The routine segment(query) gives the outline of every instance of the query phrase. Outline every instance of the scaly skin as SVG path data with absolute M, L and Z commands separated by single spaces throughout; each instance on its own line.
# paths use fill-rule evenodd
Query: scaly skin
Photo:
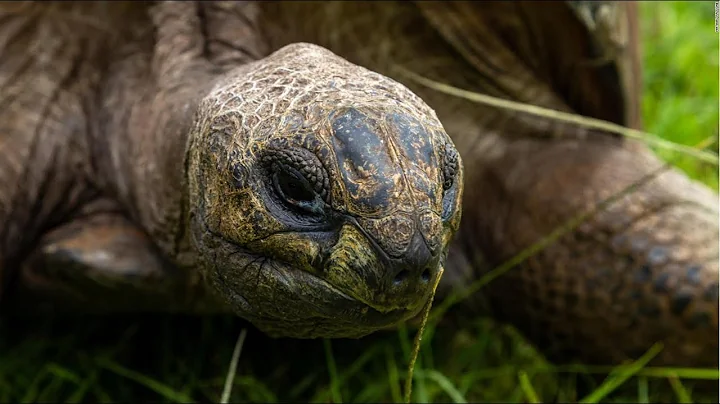
M 624 124 L 633 119 L 633 94 L 625 95 L 608 67 L 578 68 L 578 59 L 603 60 L 592 52 L 584 28 L 561 3 L 536 5 L 511 2 L 443 4 L 429 2 L 409 3 L 332 3 L 267 4 L 263 26 L 274 47 L 296 40 L 315 42 L 357 63 L 402 81 L 434 108 L 464 159 L 466 185 L 463 220 L 458 238 L 451 252 L 441 295 L 460 288 L 519 253 L 572 218 L 595 209 L 600 202 L 657 171 L 662 173 L 584 222 L 577 228 L 482 289 L 456 313 L 477 314 L 479 310 L 515 325 L 551 359 L 559 362 L 576 359 L 589 364 L 616 364 L 643 354 L 656 341 L 666 345 L 654 364 L 718 366 L 718 248 L 717 195 L 674 169 L 658 170 L 662 163 L 644 146 L 611 135 L 477 104 L 418 85 L 393 68 L 394 63 L 425 77 L 466 89 L 563 111 L 580 113 Z M 342 15 L 358 15 L 351 23 L 339 22 Z M 625 65 L 624 75 L 632 75 L 632 65 Z M 525 16 L 522 25 L 515 15 Z
M 435 115 L 421 100 L 400 85 L 380 75 L 348 63 L 318 46 L 302 44 L 287 46 L 264 59 L 230 71 L 202 101 L 190 138 L 187 166 L 189 178 L 189 217 L 193 243 L 199 252 L 202 269 L 214 287 L 226 293 L 236 312 L 271 334 L 305 337 L 363 335 L 416 313 L 425 301 L 458 223 L 462 173 L 447 164 L 445 150 L 455 150 Z M 287 209 L 268 184 L 284 164 L 305 172 L 316 194 L 311 215 Z M 396 268 L 409 271 L 409 278 L 422 276 L 414 271 L 430 259 L 424 281 L 395 285 Z M 435 258 L 423 257 L 428 247 Z
M 160 4 L 149 10 L 150 21 L 140 19 L 126 32 L 130 39 L 116 43 L 95 97 L 99 100 L 92 111 L 91 151 L 107 157 L 97 161 L 97 183 L 130 219 L 140 226 L 168 260 L 186 271 L 187 285 L 210 288 L 219 299 L 209 304 L 242 315 L 269 334 L 294 337 L 358 337 L 410 318 L 425 305 L 459 224 L 463 168 L 454 147 L 432 110 L 419 98 L 393 80 L 347 62 L 326 50 L 310 44 L 290 45 L 254 63 L 237 64 L 218 54 L 208 57 L 198 8 L 216 6 L 177 2 Z M 78 295 L 99 296 L 67 268 L 40 268 L 27 264 L 19 280 L 62 286 Z M 129 282 L 119 282 L 116 275 L 127 271 L 109 262 L 93 271 L 100 290 L 107 281 L 112 287 L 127 288 Z M 72 251 L 82 238 L 69 227 L 65 234 L 78 242 L 61 242 L 63 251 Z M 50 255 L 57 253 L 56 242 L 41 250 Z M 83 260 L 95 262 L 91 253 L 79 253 Z M 159 306 L 151 298 L 146 309 L 153 310 Z M 117 309 L 117 301 L 99 304 Z M 168 286 L 162 294 L 178 289 Z
M 486 3 L 481 12 L 474 3 L 434 8 L 433 3 L 322 3 L 202 4 L 202 20 L 191 6 L 166 4 L 153 11 L 158 33 L 154 42 L 141 35 L 115 54 L 101 91 L 104 102 L 97 115 L 102 130 L 94 132 L 92 154 L 98 158 L 98 184 L 187 276 L 187 283 L 204 289 L 197 275 L 204 274 L 238 312 L 275 334 L 287 325 L 297 336 L 363 334 L 381 324 L 350 318 L 357 308 L 323 321 L 302 319 L 309 307 L 303 306 L 279 322 L 277 312 L 296 308 L 289 300 L 306 292 L 305 284 L 321 278 L 311 277 L 323 241 L 279 232 L 262 242 L 250 242 L 264 231 L 283 230 L 282 215 L 272 209 L 257 177 L 262 172 L 242 167 L 257 161 L 272 142 L 260 139 L 257 156 L 250 145 L 280 119 L 269 105 L 290 105 L 288 99 L 265 90 L 260 98 L 246 95 L 274 82 L 279 63 L 306 80 L 281 83 L 299 103 L 328 111 L 328 102 L 346 102 L 348 98 L 302 98 L 313 87 L 327 85 L 321 78 L 336 75 L 342 91 L 363 98 L 362 88 L 350 89 L 351 80 L 381 82 L 377 118 L 391 108 L 394 93 L 404 100 L 405 112 L 436 133 L 439 126 L 426 106 L 405 89 L 310 46 L 305 56 L 288 47 L 270 59 L 248 64 L 292 42 L 318 43 L 354 63 L 400 80 L 433 108 L 464 160 L 464 218 L 448 262 L 441 295 L 464 286 L 577 215 L 593 210 L 598 203 L 657 171 L 661 164 L 646 147 L 607 134 L 475 104 L 419 86 L 393 68 L 396 63 L 424 76 L 467 89 L 556 109 L 590 115 L 623 124 L 636 121 L 637 105 L 627 101 L 619 78 L 631 83 L 634 77 L 605 66 L 602 52 L 593 54 L 586 28 L 561 4 Z M 516 325 L 554 361 L 578 359 L 586 363 L 615 364 L 640 355 L 658 340 L 666 344 L 655 364 L 717 367 L 718 335 L 717 196 L 675 170 L 664 170 L 483 289 L 453 313 L 459 317 L 476 313 L 481 306 L 496 318 Z M 325 243 L 339 270 L 352 261 L 378 276 L 379 261 L 367 235 L 345 226 L 333 248 Z M 263 266 L 266 259 L 251 261 L 252 256 L 272 258 L 267 268 L 297 257 L 307 270 L 286 278 L 271 270 L 267 279 L 257 284 L 260 272 L 236 271 L 250 265 Z M 372 282 L 357 282 L 345 276 L 331 281 L 359 301 L 371 299 Z M 402 250 L 406 237 L 401 220 L 394 220 L 394 233 L 377 237 L 384 251 Z M 438 178 L 441 134 L 430 134 L 436 159 L 412 178 Z M 326 114 L 306 111 L 300 117 L 322 133 L 331 125 Z M 410 201 L 394 201 L 382 207 L 400 205 L 422 218 Z M 308 142 L 306 135 L 281 131 L 291 142 Z M 239 110 L 259 115 L 255 125 L 237 116 Z M 361 228 L 378 232 L 392 227 L 367 223 Z M 281 296 L 289 304 L 279 307 L 266 301 Z M 314 71 L 306 57 L 328 66 Z M 3 256 L 22 257 L 21 253 L 5 248 Z M 454 219 L 447 222 L 444 237 L 450 237 Z M 133 29 L 151 25 L 140 17 Z M 369 302 L 385 309 L 396 303 Z M 210 309 L 223 310 L 223 304 L 213 302 Z M 190 159 L 181 168 L 187 145 Z M 343 191 L 350 191 L 346 175 Z

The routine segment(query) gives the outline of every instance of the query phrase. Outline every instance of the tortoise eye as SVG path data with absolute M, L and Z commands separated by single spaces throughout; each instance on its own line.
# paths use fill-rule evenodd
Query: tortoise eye
M 454 183 L 457 174 L 459 162 L 458 161 L 458 155 L 456 150 L 450 143 L 446 143 L 445 145 L 443 157 L 443 190 L 446 191 L 451 188 Z
M 443 220 L 449 219 L 455 211 L 455 199 L 459 188 L 453 186 L 457 180 L 458 173 L 460 166 L 459 156 L 454 146 L 450 143 L 445 143 L 444 152 L 441 156 L 442 164 L 443 197 L 442 200 L 442 216 Z
M 272 145 L 265 149 L 261 158 L 261 162 L 266 168 L 273 185 L 275 193 L 286 205 L 303 210 L 307 213 L 319 214 L 323 213 L 327 202 L 329 183 L 327 174 L 317 157 L 308 150 L 302 148 L 287 146 Z
M 319 196 L 327 202 L 329 191 L 329 178 L 323 166 L 315 155 L 308 150 L 302 148 L 272 145 L 265 149 L 261 158 L 262 163 L 273 175 L 282 171 L 298 180 L 303 180 L 308 189 Z
M 315 193 L 310 187 L 309 183 L 304 179 L 288 172 L 285 170 L 281 169 L 276 171 L 274 178 L 275 187 L 278 192 L 285 200 L 294 205 L 301 205 L 314 202 L 316 197 Z

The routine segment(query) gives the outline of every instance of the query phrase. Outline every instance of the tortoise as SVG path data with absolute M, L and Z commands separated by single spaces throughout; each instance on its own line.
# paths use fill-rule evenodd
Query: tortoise
M 315 2 L 3 3 L 0 7 L 0 278 L 0 307 L 5 314 L 154 312 L 237 313 L 271 336 L 357 338 L 417 316 L 445 268 L 436 296 L 442 300 L 505 262 L 578 215 L 588 214 L 575 226 L 452 309 L 447 315 L 461 319 L 484 315 L 515 326 L 552 361 L 578 360 L 591 364 L 616 364 L 639 356 L 658 340 L 666 344 L 654 363 L 666 365 L 718 366 L 718 195 L 661 162 L 646 145 L 609 132 L 474 102 L 425 86 L 406 72 L 475 92 L 638 128 L 640 79 L 635 5 L 617 2 L 396 2 Z

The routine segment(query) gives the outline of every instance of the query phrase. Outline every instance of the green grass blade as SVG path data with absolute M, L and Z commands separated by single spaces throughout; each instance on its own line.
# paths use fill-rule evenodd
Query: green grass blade
M 360 371 L 365 364 L 369 362 L 377 355 L 378 355 L 383 347 L 384 346 L 380 344 L 373 346 L 366 350 L 343 372 L 336 370 L 337 374 L 333 379 L 335 382 L 334 384 L 338 386 L 342 386 L 346 384 L 349 379 Z M 333 383 L 332 382 L 330 388 L 320 392 L 315 396 L 313 401 L 323 401 L 332 399 L 332 387 Z
M 411 402 L 411 398 L 413 378 L 413 373 L 415 369 L 415 364 L 418 358 L 420 348 L 422 344 L 423 335 L 427 325 L 430 316 L 430 312 L 439 283 L 444 273 L 444 268 L 441 266 L 429 298 L 422 312 L 422 319 L 419 330 L 418 330 L 414 339 L 413 348 L 408 367 L 408 374 L 405 387 L 405 402 L 409 404 Z
M 644 355 L 634 362 L 628 365 L 618 367 L 615 375 L 611 376 L 602 383 L 597 389 L 578 402 L 588 404 L 597 403 L 634 375 L 651 360 L 663 349 L 663 345 L 660 343 L 655 343 Z
M 57 377 L 63 379 L 67 380 L 73 383 L 78 385 L 82 383 L 82 380 L 80 376 L 66 368 L 59 365 L 55 363 L 51 363 L 46 366 L 48 371 Z
M 526 372 L 522 371 L 518 373 L 520 385 L 523 391 L 525 396 L 530 403 L 539 403 L 541 402 Z
M 84 398 L 91 389 L 92 386 L 96 383 L 97 377 L 97 372 L 93 372 L 89 377 L 81 382 L 78 387 L 68 398 L 65 402 L 68 403 L 78 403 L 82 402 Z
M 235 378 L 237 367 L 244 342 L 247 333 L 247 329 L 242 329 L 238 337 L 233 353 L 226 378 L 221 398 L 219 403 L 225 404 L 229 402 L 230 396 L 232 391 L 233 381 Z
M 98 365 L 123 377 L 127 378 L 148 388 L 160 395 L 171 401 L 181 403 L 196 402 L 191 397 L 181 392 L 177 391 L 163 383 L 140 373 L 124 367 L 107 358 L 103 358 L 96 361 Z
M 647 377 L 638 377 L 638 403 L 650 403 L 649 396 L 649 385 Z
M 488 95 L 465 90 L 423 77 L 401 66 L 395 66 L 399 72 L 409 78 L 429 88 L 451 95 L 466 99 L 473 102 L 489 105 L 500 108 L 553 119 L 557 121 L 565 122 L 606 131 L 622 135 L 626 137 L 643 141 L 650 145 L 678 152 L 695 157 L 699 160 L 718 165 L 719 158 L 716 154 L 689 146 L 672 142 L 649 133 L 629 128 L 610 122 L 595 118 L 588 117 L 566 112 L 554 110 L 533 105 L 499 98 Z
M 323 341 L 328 371 L 330 376 L 330 384 L 332 396 L 332 401 L 335 403 L 342 403 L 342 396 L 340 392 L 340 385 L 339 381 L 338 372 L 335 361 L 332 351 L 331 343 L 330 339 L 326 338 Z
M 27 388 L 24 397 L 19 401 L 25 403 L 35 402 L 40 392 L 39 387 L 41 380 L 47 375 L 47 371 L 45 368 L 36 374 L 32 381 Z
M 426 370 L 418 371 L 418 376 L 434 381 L 452 400 L 452 402 L 457 403 L 467 403 L 467 401 L 463 395 L 455 385 L 444 375 L 438 371 L 429 369 L 424 369 Z
M 386 363 L 389 380 L 390 392 L 391 392 L 392 402 L 398 403 L 402 402 L 402 393 L 400 387 L 400 377 L 398 369 L 397 363 L 393 354 L 389 347 L 385 349 L 386 357 Z
M 689 403 L 693 403 L 693 401 L 690 394 L 687 390 L 682 384 L 677 376 L 674 375 L 670 377 L 669 376 L 668 380 L 680 403 L 686 404 Z

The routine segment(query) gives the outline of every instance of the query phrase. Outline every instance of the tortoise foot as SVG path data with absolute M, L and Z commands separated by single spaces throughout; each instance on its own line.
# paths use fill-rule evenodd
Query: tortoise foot
M 198 282 L 193 282 L 187 274 L 166 262 L 144 232 L 118 214 L 103 213 L 77 219 L 51 231 L 43 237 L 38 247 L 23 264 L 16 280 L 19 285 L 9 299 L 9 311 L 14 312 L 32 312 L 49 313 L 64 312 L 81 313 L 154 310 L 164 307 L 173 310 L 187 308 Z

